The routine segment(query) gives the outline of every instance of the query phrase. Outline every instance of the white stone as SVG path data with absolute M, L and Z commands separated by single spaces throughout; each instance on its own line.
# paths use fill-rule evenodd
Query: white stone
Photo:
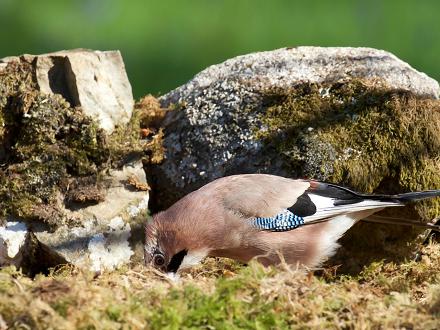
M 14 222 L 10 221 L 12 222 L 7 222 L 5 226 L 0 226 L 0 245 L 1 243 L 0 249 L 5 249 L 6 253 L 6 257 L 11 259 L 15 258 L 26 239 L 27 231 L 28 233 L 26 224 L 19 222 Z M 0 252 L 0 264 L 2 263 L 1 256 L 2 255 Z
M 116 217 L 109 222 L 109 230 L 105 233 L 98 233 L 91 238 L 88 244 L 90 263 L 90 269 L 97 272 L 105 269 L 112 270 L 127 262 L 134 253 L 129 244 L 130 230 L 130 225 L 124 222 L 121 217 Z

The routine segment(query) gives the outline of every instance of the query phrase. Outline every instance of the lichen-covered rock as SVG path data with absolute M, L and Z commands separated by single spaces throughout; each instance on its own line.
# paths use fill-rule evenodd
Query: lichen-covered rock
M 24 218 L 30 221 L 41 221 L 52 227 L 71 221 L 60 211 L 64 201 L 58 197 L 71 189 L 70 181 L 75 178 L 90 177 L 89 185 L 98 186 L 98 174 L 105 169 L 110 158 L 110 151 L 105 132 L 101 130 L 93 119 L 85 115 L 80 108 L 73 108 L 59 95 L 47 95 L 39 92 L 35 83 L 35 76 L 30 64 L 26 62 L 11 62 L 0 74 L 0 120 L 1 124 L 0 137 L 0 158 L 3 165 L 0 171 L 0 214 L 3 218 L 10 216 Z
M 343 184 L 359 191 L 391 193 L 428 189 L 440 189 L 440 107 L 438 83 L 387 52 L 364 48 L 334 48 L 301 47 L 241 56 L 211 67 L 200 73 L 192 80 L 161 98 L 162 105 L 176 108 L 165 117 L 163 144 L 165 150 L 164 159 L 160 165 L 151 166 L 149 182 L 153 185 L 152 206 L 156 209 L 165 208 L 187 193 L 218 177 L 240 173 L 270 173 L 290 177 L 307 177 Z M 401 210 L 401 215 L 427 220 L 439 214 L 440 204 L 438 200 L 432 200 Z M 367 224 L 367 232 L 376 231 L 371 240 L 380 236 L 379 242 L 407 235 L 411 230 L 384 230 L 380 225 L 370 229 Z M 387 250 L 395 254 L 405 243 L 388 244 Z M 367 246 L 348 244 L 349 248 L 360 251 Z M 359 240 L 355 232 L 346 237 Z
M 143 227 L 148 211 L 148 195 L 146 191 L 136 189 L 126 182 L 130 180 L 146 185 L 145 174 L 141 161 L 127 164 L 120 170 L 112 170 L 107 179 L 106 198 L 101 203 L 84 207 L 72 206 L 67 212 L 79 222 L 75 224 L 58 226 L 55 231 L 51 231 L 44 225 L 33 225 L 31 230 L 23 221 L 8 221 L 4 226 L 0 226 L 0 266 L 11 265 L 22 268 L 26 273 L 33 274 L 61 264 L 69 263 L 98 272 L 105 270 L 111 270 L 129 262 L 135 260 L 139 262 L 142 258 L 142 239 Z
M 212 89 L 211 85 L 225 80 L 224 88 L 228 87 L 227 81 L 233 78 L 244 84 L 248 83 L 257 90 L 272 87 L 286 88 L 301 82 L 318 83 L 344 81 L 359 78 L 374 80 L 378 79 L 393 89 L 410 91 L 417 95 L 433 98 L 439 98 L 440 90 L 438 82 L 429 77 L 425 74 L 417 71 L 408 64 L 402 61 L 392 54 L 386 51 L 369 48 L 331 47 L 294 47 L 243 55 L 209 67 L 195 76 L 191 81 L 169 93 L 162 98 L 164 103 L 177 103 L 195 95 L 195 92 L 205 89 Z
M 130 119 L 134 104 L 131 86 L 128 80 L 123 60 L 119 51 L 95 51 L 83 49 L 75 49 L 39 55 L 23 55 L 19 57 L 8 57 L 0 60 L 0 69 L 5 68 L 8 63 L 15 62 L 25 62 L 30 64 L 35 75 L 35 84 L 40 91 L 45 94 L 58 94 L 68 101 L 72 107 L 81 106 L 83 113 L 97 120 L 100 127 L 111 134 L 116 125 L 126 124 Z
M 438 83 L 424 74 L 417 71 L 388 52 L 366 48 L 340 48 L 298 47 L 241 56 L 210 67 L 195 76 L 193 80 L 162 97 L 161 101 L 164 106 L 174 105 L 177 110 L 169 113 L 164 122 L 165 134 L 164 143 L 165 159 L 159 167 L 155 167 L 157 186 L 160 191 L 155 199 L 162 207 L 167 206 L 178 197 L 218 177 L 239 172 L 269 172 L 292 176 L 305 176 L 328 180 L 334 172 L 333 163 L 338 159 L 360 159 L 358 147 L 359 141 L 351 148 L 348 144 L 341 149 L 335 142 L 319 136 L 324 128 L 332 128 L 333 124 L 356 123 L 358 118 L 372 107 L 381 115 L 383 120 L 394 119 L 396 114 L 383 112 L 379 107 L 386 107 L 402 95 L 402 102 L 396 107 L 404 107 L 406 98 L 415 108 L 417 100 L 438 98 L 440 91 Z M 437 116 L 431 111 L 425 109 L 429 106 L 420 101 L 420 111 L 426 112 L 426 116 Z M 290 145 L 280 149 L 280 142 Z M 361 190 L 375 190 L 371 185 Z

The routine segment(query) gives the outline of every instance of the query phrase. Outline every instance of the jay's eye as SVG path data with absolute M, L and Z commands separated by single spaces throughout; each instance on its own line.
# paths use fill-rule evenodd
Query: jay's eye
M 161 267 L 165 264 L 165 260 L 164 256 L 160 254 L 156 254 L 153 258 L 153 262 L 155 266 L 160 267 Z

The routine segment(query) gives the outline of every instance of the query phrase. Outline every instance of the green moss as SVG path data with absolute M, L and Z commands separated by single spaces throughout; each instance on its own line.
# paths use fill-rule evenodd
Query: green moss
M 130 158 L 143 156 L 145 147 L 144 148 L 145 143 L 140 138 L 141 117 L 139 111 L 135 109 L 132 114 L 132 117 L 128 124 L 115 127 L 115 129 L 111 136 L 111 138 L 108 142 L 108 146 L 112 161 L 114 166 L 118 167 L 122 165 Z
M 361 80 L 354 80 L 350 82 L 334 84 L 303 84 L 295 87 L 288 91 L 271 90 L 267 92 L 267 106 L 260 119 L 266 129 L 256 131 L 256 136 L 277 149 L 284 156 L 293 173 L 303 176 L 340 183 L 362 192 L 377 192 L 392 193 L 430 189 L 440 189 L 440 101 L 420 98 L 408 92 L 387 90 L 383 87 L 371 86 Z M 418 215 L 425 220 L 430 220 L 440 213 L 440 202 L 437 198 L 416 205 Z
M 163 137 L 163 130 L 159 127 L 168 109 L 161 108 L 158 100 L 154 97 L 150 95 L 146 95 L 136 103 L 131 120 L 128 125 L 117 127 L 113 133 L 109 144 L 109 148 L 112 158 L 124 161 L 126 157 L 132 157 L 138 155 L 144 156 L 145 162 L 157 164 L 162 161 L 164 156 Z
M 136 103 L 135 108 L 138 113 L 140 122 L 140 126 L 145 128 L 146 127 L 155 129 L 159 129 L 164 118 L 169 109 L 165 109 L 161 107 L 159 100 L 152 95 L 148 94 L 142 98 Z M 172 110 L 177 110 L 176 108 Z
M 16 216 L 27 220 L 42 221 L 54 227 L 68 220 L 63 211 L 64 203 L 73 200 L 77 202 L 100 202 L 103 198 L 101 191 L 101 181 L 108 169 L 120 166 L 132 155 L 142 156 L 142 147 L 139 137 L 139 120 L 136 112 L 127 126 L 117 128 L 113 134 L 108 136 L 91 117 L 86 116 L 79 107 L 74 108 L 59 95 L 44 95 L 36 89 L 35 78 L 30 64 L 24 61 L 10 63 L 0 74 L 0 160 L 2 165 L 0 169 L 0 215 L 3 219 L 8 216 Z
M 408 328 L 439 329 L 439 271 L 440 263 L 439 244 L 433 244 L 424 248 L 421 262 L 409 262 L 398 265 L 394 263 L 378 262 L 367 267 L 357 276 L 338 275 L 328 268 L 322 276 L 300 272 L 287 266 L 265 268 L 255 262 L 245 266 L 222 259 L 208 259 L 203 264 L 187 273 L 182 274 L 179 282 L 172 281 L 152 270 L 138 265 L 126 266 L 119 270 L 100 274 L 67 268 L 52 272 L 49 276 L 37 275 L 33 281 L 11 267 L 0 270 L 0 315 L 9 328 L 64 329 L 236 329 L 307 329 Z

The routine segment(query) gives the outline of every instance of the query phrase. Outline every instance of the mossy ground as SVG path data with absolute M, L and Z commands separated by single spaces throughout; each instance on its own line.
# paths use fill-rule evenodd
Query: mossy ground
M 12 268 L 0 270 L 0 324 L 7 325 L 11 329 L 232 329 L 372 329 L 439 329 L 440 322 L 440 245 L 433 244 L 424 248 L 424 255 L 420 262 L 406 262 L 399 264 L 379 262 L 372 264 L 356 276 L 336 275 L 333 269 L 325 269 L 318 275 L 311 273 L 301 273 L 284 266 L 276 268 L 264 268 L 255 262 L 246 267 L 227 260 L 209 259 L 202 265 L 190 273 L 182 275 L 181 281 L 177 283 L 152 270 L 136 265 L 100 275 L 65 268 L 54 272 L 49 276 L 38 276 L 33 280 L 23 276 Z

